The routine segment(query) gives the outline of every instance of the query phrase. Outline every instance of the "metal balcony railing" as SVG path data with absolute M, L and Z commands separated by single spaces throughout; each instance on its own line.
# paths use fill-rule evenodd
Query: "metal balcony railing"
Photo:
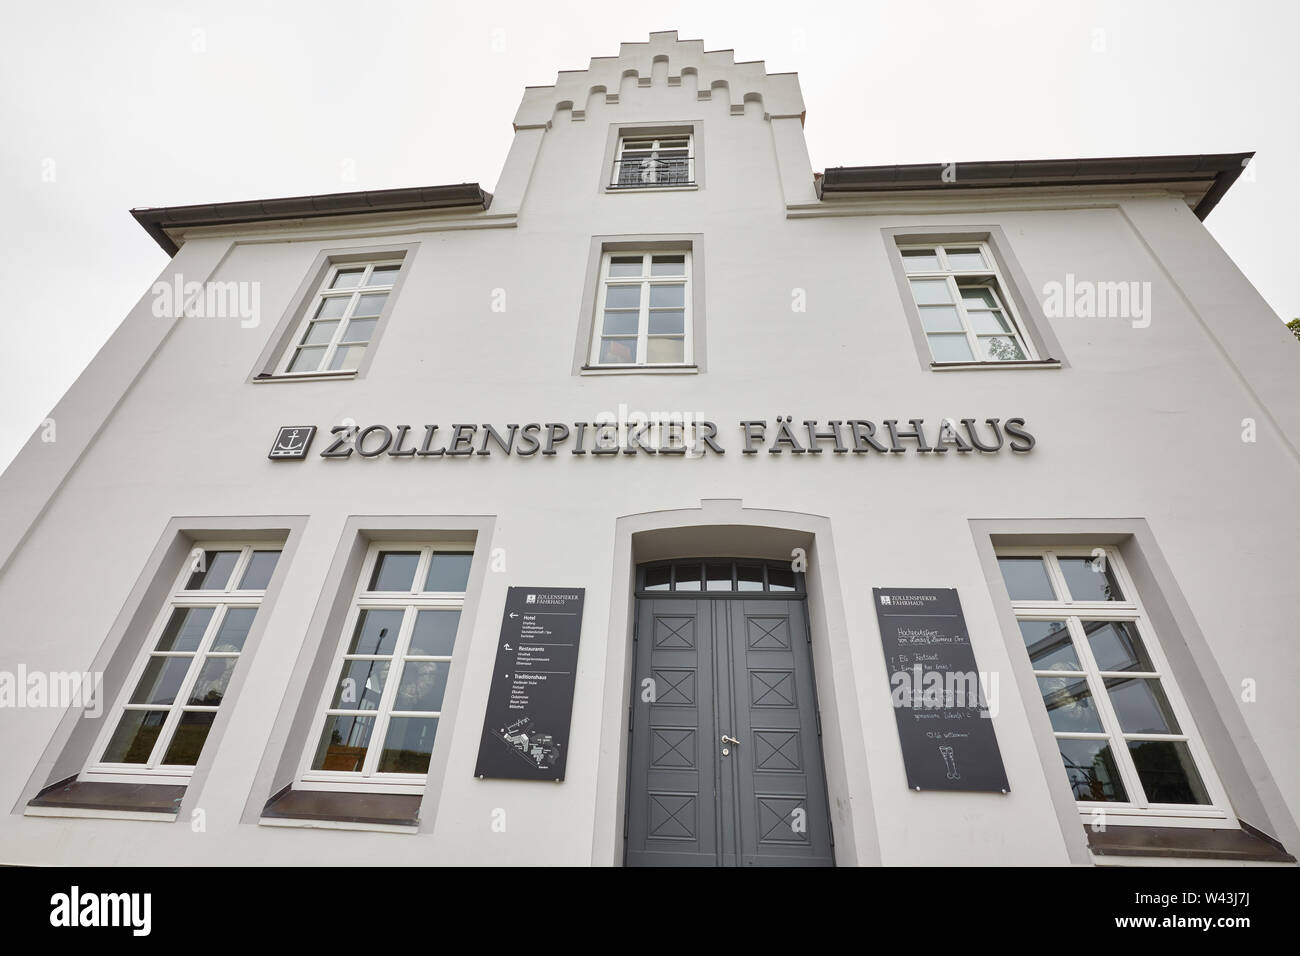
M 613 188 L 694 185 L 693 156 L 644 156 L 628 155 L 616 161 L 612 185 Z

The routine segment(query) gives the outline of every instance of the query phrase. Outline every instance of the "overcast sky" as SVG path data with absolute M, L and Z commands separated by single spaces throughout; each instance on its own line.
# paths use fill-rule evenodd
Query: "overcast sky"
M 528 2 L 333 2 L 43 1 L 9 6 L 0 36 L 0 261 L 9 303 L 2 315 L 5 367 L 0 380 L 0 467 L 6 466 L 164 266 L 167 257 L 126 212 L 129 208 L 465 182 L 492 189 L 511 141 L 511 120 L 525 85 L 550 85 L 559 69 L 585 69 L 591 56 L 615 55 L 621 41 L 645 41 L 651 31 L 674 29 L 710 49 L 734 48 L 737 60 L 765 60 L 769 72 L 798 71 L 807 109 L 806 132 L 814 170 L 846 165 L 1258 151 L 1257 161 L 1207 219 L 1211 232 L 1284 320 L 1300 316 L 1300 132 L 1295 45 L 1300 9 L 1295 0 L 1078 3 L 1004 0 L 897 2 Z

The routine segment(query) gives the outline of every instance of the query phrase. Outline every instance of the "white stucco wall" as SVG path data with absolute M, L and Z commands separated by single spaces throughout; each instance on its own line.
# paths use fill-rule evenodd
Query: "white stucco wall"
M 50 709 L 0 712 L 0 862 L 65 864 L 284 863 L 592 863 L 594 818 L 616 795 L 598 781 L 602 711 L 627 690 L 607 681 L 610 606 L 626 583 L 611 579 L 618 516 L 699 507 L 702 499 L 739 499 L 745 508 L 823 515 L 831 523 L 849 650 L 842 677 L 853 692 L 871 785 L 853 801 L 885 864 L 1065 864 L 1069 859 L 1049 789 L 1064 786 L 1059 766 L 1042 766 L 1018 698 L 1006 694 L 995 726 L 1012 791 L 1008 796 L 907 791 L 870 587 L 956 587 L 981 669 L 1007 671 L 1010 659 L 967 522 L 987 518 L 1145 518 L 1219 664 L 1206 682 L 1258 681 L 1258 700 L 1239 707 L 1293 819 L 1300 779 L 1293 743 L 1300 722 L 1284 681 L 1300 662 L 1292 624 L 1300 543 L 1295 432 L 1284 433 L 1300 395 L 1300 351 L 1178 196 L 1046 194 L 987 199 L 980 206 L 894 199 L 851 215 L 787 218 L 787 202 L 814 201 L 806 153 L 743 95 L 752 89 L 798 113 L 797 81 L 734 68 L 731 88 L 702 101 L 690 73 L 679 86 L 621 83 L 617 104 L 592 95 L 581 120 L 555 106 L 564 91 L 529 90 L 520 116 L 550 129 L 525 129 L 506 169 L 491 214 L 519 217 L 505 229 L 441 229 L 435 216 L 288 225 L 190 238 L 162 276 L 260 282 L 264 320 L 248 330 L 234 320 L 153 318 L 147 294 L 122 327 L 136 348 L 107 349 L 78 382 L 55 444 L 30 443 L 0 487 L 50 480 L 40 517 L 5 504 L 18 548 L 0 574 L 0 669 L 83 670 L 96 655 L 169 520 L 176 516 L 303 515 L 309 519 L 236 702 L 199 796 L 208 830 L 151 822 L 23 817 L 21 798 L 63 715 Z M 240 822 L 349 515 L 489 515 L 507 570 L 486 574 L 476 617 L 463 620 L 459 640 L 471 645 L 454 724 L 437 742 L 449 750 L 435 817 L 419 835 L 267 828 Z M 933 373 L 920 369 L 880 230 L 905 226 L 942 231 L 999 224 L 1036 294 L 1063 277 L 1151 282 L 1154 316 L 1143 330 L 1124 320 L 1053 320 L 1068 368 Z M 574 376 L 571 365 L 592 235 L 701 234 L 706 252 L 707 371 L 697 375 Z M 567 778 L 561 786 L 475 779 L 472 774 L 506 587 L 579 585 L 588 589 Z M 691 461 L 644 456 L 527 458 L 320 460 L 324 434 L 304 463 L 270 463 L 265 456 L 278 424 L 425 424 L 589 421 L 618 407 L 697 413 L 717 423 L 726 454 Z M 418 241 L 405 284 L 364 379 L 252 386 L 245 379 L 321 249 Z M 1024 416 L 1039 445 L 1028 455 L 743 455 L 739 420 L 790 414 L 799 420 Z M 610 124 L 701 121 L 707 170 L 698 192 L 607 194 L 603 189 Z M 1242 418 L 1258 421 L 1258 442 L 1242 443 Z M 491 831 L 491 810 L 507 809 L 507 832 Z M 791 311 L 793 289 L 807 290 L 807 312 Z M 507 311 L 491 311 L 493 289 L 506 289 Z M 1286 841 L 1296 826 L 1281 818 L 1272 827 Z M 1250 390 L 1254 374 L 1267 379 L 1266 395 Z

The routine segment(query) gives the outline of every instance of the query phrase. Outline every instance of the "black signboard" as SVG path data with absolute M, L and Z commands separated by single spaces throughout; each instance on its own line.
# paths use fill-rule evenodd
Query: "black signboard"
M 475 773 L 478 777 L 563 781 L 565 772 L 585 588 L 566 589 L 511 587 L 508 591 Z
M 1008 792 L 1009 786 L 984 695 L 994 686 L 978 669 L 956 589 L 873 589 L 873 596 L 879 623 L 908 785 L 911 789 Z

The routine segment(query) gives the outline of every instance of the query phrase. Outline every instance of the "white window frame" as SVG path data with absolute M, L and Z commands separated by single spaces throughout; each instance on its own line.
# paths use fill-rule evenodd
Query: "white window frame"
M 909 293 L 917 310 L 918 321 L 933 363 L 937 365 L 1010 365 L 1016 362 L 1036 362 L 1040 360 L 1026 327 L 1007 292 L 1008 286 L 998 269 L 989 244 L 981 240 L 899 243 L 897 247 Z M 940 360 L 934 355 L 924 323 L 924 305 L 917 300 L 911 285 L 911 279 L 945 280 L 964 332 L 973 358 L 956 362 Z M 1011 336 L 1022 351 L 1024 359 L 1003 361 L 983 358 L 979 334 L 975 332 L 966 306 L 960 294 L 958 279 L 975 279 L 992 280 L 991 291 L 1012 328 Z M 978 249 L 987 267 L 981 269 L 955 269 L 950 266 L 947 249 Z M 905 251 L 934 250 L 940 264 L 939 270 L 908 272 Z
M 384 541 L 371 544 L 364 559 L 351 605 L 331 660 L 329 675 L 319 700 L 297 773 L 297 788 L 307 790 L 409 794 L 423 794 L 429 774 L 383 773 L 376 772 L 391 717 L 439 718 L 440 722 L 448 701 L 444 695 L 443 709 L 436 712 L 395 711 L 393 705 L 406 662 L 445 662 L 450 665 L 461 638 L 460 629 L 463 624 L 464 592 L 421 592 L 434 554 L 441 552 L 474 553 L 474 540 L 447 542 Z M 374 718 L 364 765 L 361 771 L 315 770 L 312 766 L 328 717 L 341 714 Z M 379 704 L 374 710 L 330 707 L 345 656 L 387 658 L 391 661 Z M 402 625 L 391 655 L 348 655 L 347 651 L 360 614 L 366 610 L 403 610 Z M 462 612 L 451 656 L 407 655 L 417 614 L 422 610 L 456 610 Z M 421 551 L 410 591 L 373 591 L 367 590 L 382 551 Z
M 1216 828 L 1238 825 L 1230 803 L 1140 599 L 1136 587 L 1116 549 L 1084 547 L 998 547 L 997 557 L 1041 557 L 1056 595 L 1069 593 L 1057 559 L 1063 557 L 1103 560 L 1114 575 L 1127 601 L 1011 601 L 1016 621 L 1067 621 L 1074 651 L 1083 671 L 1034 669 L 1034 694 L 1041 698 L 1037 677 L 1073 677 L 1085 680 L 1104 730 L 1100 732 L 1053 731 L 1054 739 L 1107 739 L 1129 801 L 1123 802 L 1075 800 L 1086 825 L 1102 820 L 1107 824 L 1193 826 Z M 1161 804 L 1147 800 L 1126 743 L 1130 740 L 1185 741 L 1210 801 L 1207 805 Z M 1180 729 L 1180 734 L 1123 733 L 1104 682 L 1108 678 L 1157 678 Z M 1081 621 L 1125 621 L 1135 627 L 1153 666 L 1153 671 L 1100 671 Z M 1024 644 L 1017 627 L 1017 644 Z M 1056 765 L 1065 773 L 1059 758 Z
M 389 296 L 377 319 L 382 321 L 382 315 L 392 306 L 392 297 L 403 262 L 403 258 L 382 258 L 373 260 L 331 263 L 322 280 L 312 295 L 309 304 L 277 363 L 274 378 L 305 378 L 325 376 L 353 376 L 359 371 L 358 367 L 332 369 L 328 367 L 338 349 L 344 342 L 343 337 L 362 294 L 385 293 Z M 288 371 L 323 301 L 331 298 L 349 298 L 342 317 L 323 321 L 337 321 L 337 325 L 315 370 Z M 341 271 L 351 271 L 359 268 L 364 269 L 359 285 L 345 289 L 330 288 Z M 398 266 L 392 283 L 375 286 L 366 285 L 375 268 Z M 368 350 L 374 346 L 379 324 L 377 320 L 375 330 L 363 346 Z
M 194 772 L 194 766 L 161 764 L 161 760 L 170 746 L 182 714 L 186 712 L 218 713 L 221 706 L 191 705 L 186 702 L 206 659 L 212 657 L 241 659 L 246 651 L 246 647 L 237 652 L 209 652 L 229 609 L 242 607 L 261 608 L 266 590 L 236 590 L 237 586 L 247 569 L 254 551 L 276 550 L 283 560 L 283 542 L 279 540 L 210 541 L 196 543 L 184 562 L 117 699 L 110 711 L 79 779 L 100 782 L 187 784 Z M 214 607 L 214 612 L 195 650 L 191 652 L 172 651 L 160 652 L 172 657 L 191 657 L 191 663 L 171 704 L 130 704 L 129 699 L 140 682 L 174 609 Z M 169 711 L 151 752 L 150 760 L 144 764 L 112 763 L 101 759 L 126 710 Z M 225 588 L 213 590 L 186 590 L 185 585 L 207 551 L 240 551 Z
M 610 187 L 622 189 L 637 189 L 666 188 L 692 186 L 696 185 L 695 170 L 694 135 L 693 131 L 686 132 L 660 132 L 644 135 L 620 135 L 611 174 Z M 626 142 L 651 142 L 650 158 L 655 159 L 660 148 L 677 150 L 682 147 L 661 147 L 661 143 L 666 140 L 679 140 L 686 139 L 687 180 L 661 183 L 651 180 L 632 184 L 619 182 L 624 159 Z M 645 149 L 636 149 L 636 153 L 645 153 Z M 652 168 L 651 177 L 655 175 Z
M 692 254 L 689 248 L 677 249 L 606 251 L 601 256 L 598 293 L 589 356 L 589 368 L 597 369 L 674 368 L 692 367 L 694 362 Z M 600 362 L 600 353 L 608 292 L 611 286 L 640 286 L 636 357 L 636 361 L 628 363 Z M 649 339 L 653 337 L 676 338 L 672 333 L 653 336 L 649 333 L 650 293 L 652 286 L 684 284 L 683 358 L 681 362 L 653 363 L 647 361 Z M 654 256 L 684 256 L 683 275 L 651 276 L 651 264 Z M 642 271 L 640 276 L 610 276 L 611 259 L 642 256 Z

